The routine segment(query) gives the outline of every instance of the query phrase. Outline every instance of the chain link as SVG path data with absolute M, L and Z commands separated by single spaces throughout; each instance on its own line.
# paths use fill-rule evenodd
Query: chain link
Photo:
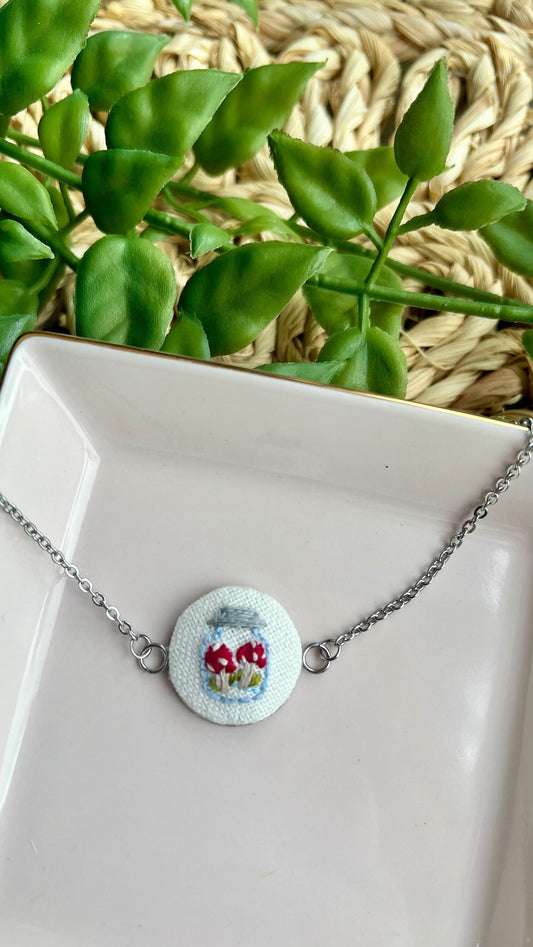
M 104 609 L 106 617 L 112 622 L 116 624 L 119 632 L 125 636 L 129 636 L 131 652 L 142 669 L 150 673 L 158 673 L 166 668 L 168 664 L 168 650 L 164 645 L 154 642 L 145 633 L 136 633 L 129 622 L 121 617 L 119 610 L 108 603 L 102 592 L 94 591 L 92 582 L 87 578 L 81 576 L 77 567 L 67 561 L 63 553 L 38 529 L 36 525 L 24 517 L 23 513 L 0 492 L 0 508 L 6 513 L 17 523 L 22 526 L 26 534 L 38 544 L 40 548 L 49 554 L 53 562 L 61 567 L 68 578 L 76 580 L 79 588 L 83 593 L 88 594 L 94 605 Z M 154 665 L 149 665 L 146 660 L 155 650 L 159 655 Z M 142 644 L 139 651 L 134 647 L 139 640 Z
M 485 494 L 483 501 L 473 510 L 469 518 L 464 521 L 461 527 L 450 539 L 442 551 L 416 581 L 395 599 L 373 612 L 364 619 L 351 627 L 348 631 L 334 638 L 329 637 L 320 642 L 314 642 L 306 647 L 303 654 L 303 667 L 315 675 L 325 672 L 333 661 L 339 657 L 343 645 L 352 640 L 409 603 L 425 588 L 430 584 L 453 554 L 462 544 L 466 536 L 474 532 L 480 520 L 487 516 L 489 510 L 509 488 L 512 481 L 519 476 L 523 467 L 529 463 L 533 454 L 533 418 L 525 418 L 517 422 L 528 429 L 528 439 L 525 447 L 519 451 L 514 461 L 507 469 L 503 477 L 497 480 L 492 490 Z

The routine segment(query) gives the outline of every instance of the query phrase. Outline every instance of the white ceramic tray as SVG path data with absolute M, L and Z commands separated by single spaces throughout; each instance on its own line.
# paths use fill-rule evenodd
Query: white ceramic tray
M 232 947 L 252 943 L 256 947 L 521 947 L 533 937 L 532 770 L 533 705 L 527 694 L 531 663 L 533 468 L 527 469 L 431 586 L 413 603 L 343 649 L 342 658 L 321 677 L 303 673 L 289 702 L 269 719 L 248 727 L 219 727 L 195 716 L 181 703 L 165 677 L 140 673 L 122 636 L 6 515 L 0 515 L 0 943 L 9 947 Z M 23 509 L 139 630 L 166 642 L 183 607 L 220 585 L 246 585 L 269 593 L 288 610 L 305 643 L 342 632 L 412 583 L 514 456 L 525 436 L 522 428 L 234 369 L 57 337 L 32 335 L 17 346 L 4 378 L 0 398 L 0 489 Z

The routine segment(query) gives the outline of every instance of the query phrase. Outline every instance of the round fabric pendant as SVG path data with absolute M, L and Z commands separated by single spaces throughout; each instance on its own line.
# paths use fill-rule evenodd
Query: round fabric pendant
M 215 723 L 226 725 L 249 724 L 263 719 L 273 713 L 287 700 L 299 676 L 302 664 L 302 647 L 297 631 L 285 610 L 270 596 L 252 589 L 237 587 L 224 587 L 213 590 L 189 606 L 178 620 L 169 646 L 169 677 L 180 698 L 197 714 Z

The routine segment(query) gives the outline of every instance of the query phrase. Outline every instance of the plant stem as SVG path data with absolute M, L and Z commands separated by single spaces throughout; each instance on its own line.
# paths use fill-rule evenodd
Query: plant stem
M 411 177 L 407 182 L 404 191 L 387 229 L 382 246 L 377 256 L 365 281 L 366 285 L 370 286 L 374 283 L 386 261 L 389 252 L 397 233 L 406 208 L 418 184 L 418 179 Z
M 309 280 L 310 284 L 318 286 L 323 289 L 360 297 L 366 294 L 372 299 L 380 301 L 398 303 L 434 311 L 456 312 L 518 323 L 533 323 L 533 306 L 525 305 L 511 305 L 504 303 L 479 302 L 467 299 L 445 297 L 422 293 L 413 293 L 382 286 L 369 286 L 365 283 L 360 283 L 318 275 Z
M 50 260 L 48 265 L 43 272 L 39 279 L 38 279 L 27 289 L 31 293 L 38 294 L 47 287 L 53 277 L 59 268 L 63 265 L 60 259 L 54 256 L 54 259 Z
M 176 218 L 163 212 L 152 209 L 145 214 L 144 220 L 152 226 L 157 229 L 189 238 L 191 227 L 192 225 L 180 221 Z
M 58 232 L 62 235 L 65 235 L 69 233 L 73 230 L 85 220 L 89 217 L 89 212 L 85 209 L 78 214 L 66 225 Z
M 182 205 L 176 200 L 167 185 L 162 192 L 164 198 L 172 207 L 180 212 L 180 213 L 190 217 L 197 222 L 206 222 L 207 218 L 190 205 Z
M 369 238 L 378 251 L 381 251 L 383 247 L 383 242 L 377 233 L 372 226 L 370 226 L 364 230 L 365 235 Z
M 431 225 L 435 223 L 432 213 L 427 213 L 422 215 L 418 215 L 412 218 L 404 224 L 399 227 L 397 233 L 400 235 L 418 230 Z
M 360 330 L 363 334 L 367 332 L 370 326 L 370 298 L 367 293 L 363 293 L 359 296 L 358 317 L 358 325 Z
M 185 185 L 189 183 L 193 178 L 196 174 L 199 168 L 199 162 L 195 160 L 191 168 L 181 177 L 177 183 Z
M 59 265 L 46 286 L 40 291 L 40 295 L 39 308 L 42 310 L 53 294 L 64 275 L 66 268 L 65 263 L 58 261 Z
M 47 175 L 67 185 L 76 189 L 81 189 L 81 177 L 42 157 L 27 151 L 14 144 L 10 143 L 4 139 L 0 137 L 0 153 L 12 158 L 21 164 L 32 168 L 45 175 Z
M 11 139 L 19 144 L 37 148 L 42 150 L 40 141 L 15 130 L 11 128 L 9 128 L 6 133 L 5 137 Z
M 386 266 L 400 275 L 410 277 L 431 287 L 446 292 L 462 294 L 463 297 L 481 301 L 494 302 L 499 303 L 503 302 L 513 305 L 528 305 L 508 297 L 501 297 L 495 294 L 453 281 L 428 272 L 419 268 L 405 264 L 388 257 Z M 346 242 L 335 245 L 340 252 L 375 260 L 376 255 L 373 251 L 363 247 L 359 244 Z
M 228 204 L 233 200 L 235 196 L 229 196 L 226 203 L 225 197 L 195 188 L 188 185 L 182 185 L 181 181 L 171 181 L 167 186 L 168 190 L 174 195 L 189 199 L 198 204 L 198 208 L 214 206 L 228 214 L 232 217 L 236 216 L 230 206 L 228 209 Z M 321 237 L 312 231 L 294 222 L 292 218 L 286 219 L 275 213 L 276 212 L 268 209 L 268 213 L 273 215 L 285 226 L 289 227 L 294 233 L 298 235 L 302 232 L 308 235 L 312 235 L 312 238 L 323 242 Z M 261 212 L 264 208 L 261 204 L 257 204 L 257 215 L 260 216 Z M 375 234 L 376 239 L 379 240 L 379 236 Z
M 69 192 L 66 186 L 62 181 L 59 184 L 61 194 L 66 208 L 70 223 L 76 220 L 76 212 L 73 207 Z

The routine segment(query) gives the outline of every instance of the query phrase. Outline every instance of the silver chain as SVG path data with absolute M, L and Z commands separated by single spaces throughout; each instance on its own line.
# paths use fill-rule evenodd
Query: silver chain
M 166 668 L 168 663 L 168 650 L 164 645 L 152 641 L 149 636 L 143 633 L 136 633 L 129 622 L 122 618 L 118 609 L 113 606 L 109 605 L 104 595 L 100 592 L 94 591 L 92 582 L 88 579 L 81 576 L 77 567 L 67 561 L 63 553 L 30 521 L 24 517 L 23 513 L 0 492 L 0 508 L 9 515 L 17 523 L 22 526 L 27 535 L 31 538 L 46 552 L 51 556 L 52 561 L 63 569 L 68 578 L 76 580 L 81 591 L 89 595 L 93 603 L 98 607 L 104 608 L 106 617 L 111 621 L 116 624 L 120 633 L 130 638 L 130 649 L 133 656 L 143 670 L 152 673 L 158 673 Z M 147 659 L 153 652 L 157 652 L 158 656 L 155 665 L 148 664 Z
M 533 454 L 533 418 L 525 418 L 518 422 L 522 426 L 527 427 L 529 432 L 526 446 L 518 452 L 514 462 L 507 469 L 503 477 L 498 479 L 492 490 L 486 494 L 481 504 L 475 507 L 470 516 L 450 539 L 445 547 L 418 579 L 398 597 L 374 612 L 344 633 L 335 638 L 327 638 L 320 642 L 314 642 L 306 647 L 303 654 L 303 666 L 312 673 L 324 673 L 339 656 L 343 646 L 413 600 L 424 588 L 428 586 L 457 549 L 461 546 L 466 536 L 474 531 L 479 521 L 487 515 L 490 507 L 496 503 L 502 494 L 508 490 L 511 482 L 519 476 L 523 467 L 529 463 Z
M 435 577 L 457 549 L 461 546 L 466 536 L 475 530 L 479 521 L 487 515 L 489 510 L 508 489 L 512 481 L 519 476 L 523 467 L 530 462 L 533 452 L 533 418 L 525 418 L 517 423 L 528 428 L 528 438 L 526 446 L 518 452 L 515 460 L 484 498 L 425 571 L 413 584 L 395 599 L 372 613 L 366 618 L 335 638 L 330 637 L 307 646 L 303 653 L 303 667 L 314 674 L 324 673 L 339 656 L 343 646 L 413 600 Z M 141 668 L 150 673 L 158 673 L 168 666 L 168 649 L 161 643 L 153 642 L 147 634 L 134 632 L 131 624 L 120 616 L 119 610 L 109 604 L 103 594 L 94 590 L 90 580 L 81 576 L 77 567 L 67 561 L 63 553 L 30 521 L 24 517 L 23 513 L 0 492 L 0 508 L 22 527 L 28 536 L 50 555 L 53 562 L 63 569 L 67 577 L 76 580 L 81 591 L 89 595 L 95 606 L 104 608 L 106 617 L 116 625 L 120 633 L 130 638 L 130 651 Z M 159 656 L 154 667 L 145 661 L 153 652 L 158 652 Z

